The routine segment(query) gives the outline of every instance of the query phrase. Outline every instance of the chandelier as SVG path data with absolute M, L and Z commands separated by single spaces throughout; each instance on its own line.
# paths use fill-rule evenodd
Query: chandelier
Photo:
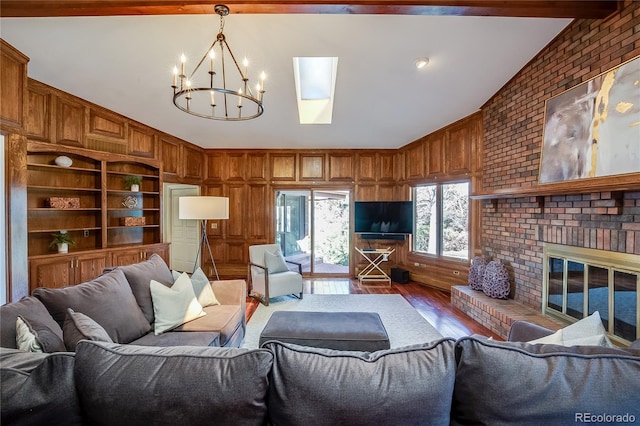
M 232 121 L 248 120 L 258 117 L 264 112 L 263 103 L 265 72 L 260 73 L 260 82 L 255 85 L 255 94 L 250 87 L 248 75 L 248 61 L 245 57 L 241 68 L 226 40 L 224 33 L 224 17 L 229 14 L 229 8 L 225 5 L 215 5 L 214 10 L 220 17 L 220 27 L 216 38 L 190 74 L 186 74 L 186 58 L 184 54 L 180 57 L 180 68 L 174 65 L 173 74 L 173 102 L 176 107 L 185 112 L 199 117 L 217 120 Z

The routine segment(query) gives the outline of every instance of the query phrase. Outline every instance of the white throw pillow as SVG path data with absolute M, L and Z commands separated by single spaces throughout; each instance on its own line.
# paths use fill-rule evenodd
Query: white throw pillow
M 18 349 L 27 352 L 31 352 L 40 353 L 44 352 L 41 346 L 36 339 L 36 335 L 24 321 L 20 317 L 16 317 L 16 345 Z
M 264 261 L 269 273 L 271 274 L 289 271 L 284 258 L 282 254 L 279 249 L 274 253 L 267 251 L 264 252 Z
M 196 297 L 191 280 L 186 273 L 182 273 L 175 282 L 171 288 L 154 280 L 151 280 L 150 287 L 153 304 L 155 318 L 154 333 L 158 335 L 164 332 L 172 329 L 182 324 L 206 315 Z
M 557 331 L 556 333 L 537 339 L 527 342 L 534 344 L 554 344 L 566 346 L 600 346 L 611 347 L 612 345 L 607 336 L 598 311 L 591 315 L 578 321 L 577 322 Z
M 205 273 L 204 273 L 199 266 L 194 273 L 190 277 L 194 291 L 199 303 L 204 307 L 216 305 L 220 305 L 220 303 L 215 296 L 209 280 Z M 173 280 L 177 280 L 182 273 L 174 270 L 172 270 Z
M 197 268 L 195 272 L 192 274 L 191 279 L 194 291 L 199 302 L 203 307 L 215 305 L 220 305 L 220 303 L 215 296 L 209 280 L 205 273 L 200 269 L 202 268 Z

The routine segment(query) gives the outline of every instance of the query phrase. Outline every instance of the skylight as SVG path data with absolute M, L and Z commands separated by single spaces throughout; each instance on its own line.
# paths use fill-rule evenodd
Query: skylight
M 331 124 L 332 118 L 332 114 L 338 59 L 337 57 L 294 57 L 293 62 L 299 117 L 300 124 Z

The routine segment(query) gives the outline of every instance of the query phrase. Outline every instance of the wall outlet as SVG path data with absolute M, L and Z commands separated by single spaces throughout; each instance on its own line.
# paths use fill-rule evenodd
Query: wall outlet
M 414 266 L 418 267 L 420 264 L 418 262 L 414 262 Z
M 83 230 L 83 236 L 85 237 L 89 237 L 89 230 Z
M 453 270 L 453 274 L 456 275 L 456 276 L 460 274 L 461 273 L 457 270 Z
M 211 228 L 212 229 L 217 229 L 217 223 L 212 223 L 210 224 Z

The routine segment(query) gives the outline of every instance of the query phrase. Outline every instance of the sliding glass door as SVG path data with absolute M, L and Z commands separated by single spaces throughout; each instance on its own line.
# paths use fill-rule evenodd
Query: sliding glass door
M 304 274 L 317 275 L 349 275 L 349 210 L 350 190 L 329 190 L 309 189 L 307 190 L 281 190 L 276 192 L 276 242 L 280 247 L 286 259 L 301 263 Z

